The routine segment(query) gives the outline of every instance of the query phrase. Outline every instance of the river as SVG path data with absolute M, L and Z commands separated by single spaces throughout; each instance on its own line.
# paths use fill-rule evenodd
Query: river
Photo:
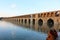
M 18 26 L 14 24 L 8 22 L 2 21 L 0 21 L 0 40 L 46 40 L 47 35 L 43 33 L 34 31 L 27 28 L 21 27 L 23 26 Z

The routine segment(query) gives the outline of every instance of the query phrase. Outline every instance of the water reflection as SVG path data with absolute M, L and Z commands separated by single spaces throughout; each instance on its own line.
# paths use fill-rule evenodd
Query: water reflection
M 43 33 L 33 31 L 29 29 L 25 28 L 12 24 L 8 22 L 2 21 L 0 21 L 0 40 L 45 40 L 47 35 Z

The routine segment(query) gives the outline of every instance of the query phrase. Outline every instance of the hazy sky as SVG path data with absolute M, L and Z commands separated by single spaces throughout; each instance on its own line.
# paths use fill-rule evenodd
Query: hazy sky
M 4 17 L 5 15 L 5 17 L 9 16 L 22 15 L 30 14 L 42 12 L 46 11 L 59 10 L 60 8 L 60 0 L 0 0 L 0 17 Z

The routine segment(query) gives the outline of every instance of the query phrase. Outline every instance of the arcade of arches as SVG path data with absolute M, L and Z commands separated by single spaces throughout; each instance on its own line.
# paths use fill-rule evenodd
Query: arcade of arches
M 54 28 L 58 31 L 60 31 L 60 10 L 56 11 L 52 11 L 48 12 L 38 13 L 27 15 L 18 16 L 10 17 L 4 17 L 2 20 L 14 23 L 19 23 L 19 25 L 25 26 L 29 28 L 31 28 L 37 31 L 41 31 L 46 32 L 51 28 Z

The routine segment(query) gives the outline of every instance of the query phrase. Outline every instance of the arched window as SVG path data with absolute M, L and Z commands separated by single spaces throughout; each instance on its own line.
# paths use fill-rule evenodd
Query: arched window
M 46 15 L 46 13 L 44 13 L 44 18 Z
M 38 19 L 40 16 L 40 14 L 38 14 Z
M 53 12 L 51 12 L 51 16 L 53 16 Z
M 49 13 L 47 13 L 47 17 L 49 17 Z
M 59 16 L 60 12 L 56 12 L 55 15 L 57 18 Z

